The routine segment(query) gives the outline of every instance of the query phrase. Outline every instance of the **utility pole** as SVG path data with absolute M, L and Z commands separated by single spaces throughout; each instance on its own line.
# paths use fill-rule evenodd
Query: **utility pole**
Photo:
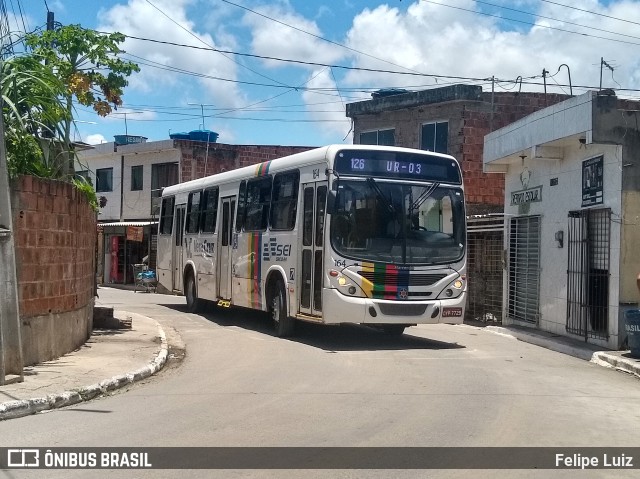
M 495 83 L 495 76 L 492 76 L 491 79 L 492 84 L 491 97 L 491 102 L 490 123 L 490 132 L 494 131 L 493 130 L 494 112 L 494 103 Z
M 600 84 L 599 91 L 603 90 L 602 89 L 602 76 L 603 66 L 605 66 L 610 69 L 613 74 L 614 68 L 605 61 L 604 61 L 603 57 L 601 57 L 600 74 Z
M 547 93 L 546 76 L 549 72 L 544 67 L 542 73 L 544 85 L 545 104 L 545 107 L 547 104 Z
M 11 200 L 9 185 L 6 151 L 5 146 L 3 118 L 0 114 L 0 385 L 6 384 L 6 376 L 10 374 L 17 375 L 21 383 L 24 379 L 21 334 L 18 305 L 18 297 L 15 254 L 15 246 L 12 221 Z

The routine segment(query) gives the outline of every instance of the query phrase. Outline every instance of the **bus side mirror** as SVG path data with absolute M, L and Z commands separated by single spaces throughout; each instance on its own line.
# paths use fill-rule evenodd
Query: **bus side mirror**
M 332 190 L 328 190 L 327 195 L 327 213 L 332 215 L 335 211 L 336 207 L 337 192 Z

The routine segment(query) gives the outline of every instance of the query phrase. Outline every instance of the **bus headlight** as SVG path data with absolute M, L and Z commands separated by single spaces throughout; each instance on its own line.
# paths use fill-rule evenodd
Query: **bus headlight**
M 457 279 L 452 282 L 439 294 L 438 299 L 451 299 L 459 297 L 464 291 L 465 287 L 465 278 L 463 277 Z
M 347 296 L 362 297 L 366 297 L 365 293 L 359 285 L 351 279 L 341 274 L 335 275 L 331 274 L 329 275 L 330 283 L 331 287 L 338 290 L 342 294 Z

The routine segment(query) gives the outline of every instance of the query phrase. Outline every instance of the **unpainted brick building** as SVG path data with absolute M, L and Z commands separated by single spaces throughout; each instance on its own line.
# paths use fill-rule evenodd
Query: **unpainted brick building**
M 353 121 L 354 143 L 383 144 L 422 149 L 447 153 L 457 158 L 462 167 L 468 211 L 470 215 L 502 212 L 504 200 L 504 176 L 497 174 L 484 174 L 482 165 L 484 136 L 489 133 L 541 109 L 567 99 L 568 95 L 518 92 L 483 92 L 482 87 L 461 84 L 432 89 L 377 97 L 370 100 L 347 104 L 346 113 Z

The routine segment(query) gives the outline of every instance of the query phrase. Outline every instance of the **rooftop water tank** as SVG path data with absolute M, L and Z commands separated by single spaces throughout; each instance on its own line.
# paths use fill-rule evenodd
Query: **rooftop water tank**
M 202 141 L 215 143 L 219 135 L 218 133 L 210 130 L 194 130 L 189 132 L 189 136 L 191 140 L 196 141 Z

